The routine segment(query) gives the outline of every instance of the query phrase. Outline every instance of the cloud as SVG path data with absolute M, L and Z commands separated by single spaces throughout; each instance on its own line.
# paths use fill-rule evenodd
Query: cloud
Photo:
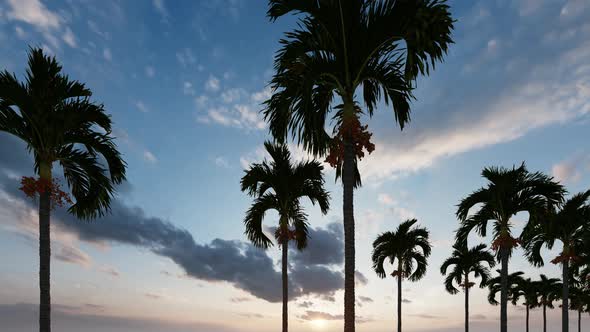
M 8 0 L 8 3 L 12 9 L 8 12 L 8 18 L 25 22 L 35 26 L 44 31 L 59 28 L 62 21 L 62 18 L 57 14 L 48 9 L 40 0 Z
M 25 39 L 27 35 L 25 31 L 20 27 L 19 26 L 15 26 L 15 32 L 18 38 L 21 39 Z
M 314 265 L 342 265 L 344 258 L 344 241 L 342 223 L 338 222 L 327 224 L 324 228 L 309 228 L 309 240 L 307 248 L 301 251 L 291 248 L 291 261 L 299 265 L 307 266 Z
M 243 89 L 239 88 L 233 88 L 225 90 L 221 94 L 221 98 L 224 103 L 229 103 L 227 104 L 233 103 L 239 100 L 242 96 L 245 93 Z
M 103 51 L 103 56 L 105 60 L 110 61 L 112 60 L 112 54 L 110 49 L 108 48 L 104 48 Z
M 185 81 L 183 84 L 183 93 L 186 95 L 194 95 L 195 93 L 193 86 L 191 82 Z
M 428 314 L 409 314 L 409 316 L 414 317 L 431 320 L 436 320 L 444 318 L 444 317 Z
M 78 265 L 85 267 L 89 267 L 92 262 L 90 256 L 81 250 L 75 247 L 71 246 L 61 246 L 60 250 L 54 254 L 54 258 L 60 261 L 73 264 Z
M 358 300 L 361 302 L 366 303 L 371 303 L 375 301 L 372 298 L 364 296 L 358 296 Z
M 357 271 L 359 270 L 355 271 L 355 284 L 358 286 L 363 286 L 368 284 L 368 280 L 366 276 L 359 271 Z
M 304 301 L 300 303 L 299 302 L 298 307 L 303 308 L 309 308 L 313 306 L 314 305 L 313 302 L 309 301 Z
M 219 79 L 214 76 L 211 75 L 205 84 L 205 89 L 208 91 L 213 92 L 217 92 L 220 88 L 220 83 Z
M 403 298 L 402 301 L 402 303 L 408 303 L 406 304 L 412 303 L 412 301 L 406 298 Z
M 334 315 L 329 313 L 317 311 L 306 311 L 305 314 L 298 316 L 300 319 L 308 321 L 319 320 L 341 320 L 343 319 L 343 315 Z
M 179 63 L 184 67 L 190 66 L 196 64 L 196 59 L 191 49 L 187 48 L 183 49 L 183 50 L 176 52 L 176 57 Z
M 252 298 L 246 297 L 235 297 L 230 299 L 230 301 L 234 303 L 239 303 L 248 302 L 252 301 Z
M 152 2 L 154 7 L 156 10 L 161 16 L 163 21 L 167 21 L 168 15 L 169 15 L 164 3 L 164 0 L 153 0 Z
M 229 163 L 224 157 L 220 156 L 219 156 L 214 159 L 215 166 L 216 165 L 219 167 L 228 169 L 232 167 L 230 165 Z
M 137 101 L 135 104 L 135 105 L 139 111 L 145 113 L 149 112 L 149 110 L 147 106 L 141 101 Z
M 159 300 L 163 298 L 163 296 L 158 294 L 150 293 L 145 293 L 144 296 L 150 299 L 155 300 Z
M 76 48 L 77 46 L 76 38 L 75 37 L 72 31 L 69 27 L 67 27 L 62 38 L 65 43 L 72 48 Z
M 570 183 L 574 184 L 580 181 L 584 173 L 590 172 L 590 155 L 579 154 L 573 157 L 562 161 L 552 166 L 552 175 L 559 181 L 565 183 Z
M 155 75 L 155 68 L 152 66 L 146 66 L 145 69 L 145 75 L 148 77 L 153 78 Z
M 158 160 L 155 155 L 151 152 L 147 150 L 145 150 L 143 155 L 144 159 L 148 162 L 153 164 L 157 163 Z
M 116 268 L 109 266 L 103 266 L 99 268 L 99 271 L 112 276 L 115 277 L 119 277 L 121 274 Z

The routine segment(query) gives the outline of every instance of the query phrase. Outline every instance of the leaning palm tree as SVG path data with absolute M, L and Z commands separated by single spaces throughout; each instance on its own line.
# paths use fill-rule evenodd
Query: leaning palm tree
M 485 244 L 478 245 L 472 248 L 468 248 L 466 244 L 455 244 L 451 256 L 444 261 L 440 269 L 442 275 L 446 275 L 445 286 L 446 290 L 451 294 L 456 294 L 460 291 L 455 287 L 454 282 L 460 287 L 464 289 L 465 297 L 465 331 L 469 332 L 469 289 L 476 284 L 470 281 L 469 276 L 472 272 L 475 278 L 481 278 L 480 284 L 480 288 L 485 287 L 490 277 L 489 267 L 493 267 L 495 264 L 494 256 L 487 250 Z M 447 275 L 447 269 L 453 265 L 452 271 Z
M 96 104 L 90 100 L 92 93 L 83 83 L 71 80 L 65 75 L 55 58 L 44 55 L 42 50 L 37 48 L 29 50 L 28 67 L 24 82 L 20 82 L 15 75 L 5 71 L 0 73 L 0 131 L 9 133 L 23 140 L 34 157 L 34 169 L 39 178 L 23 177 L 21 189 L 29 196 L 39 195 L 39 242 L 40 270 L 39 274 L 40 298 L 39 327 L 41 332 L 49 332 L 51 328 L 50 267 L 50 212 L 53 206 L 71 202 L 68 211 L 79 219 L 91 219 L 102 215 L 109 210 L 111 200 L 115 190 L 115 186 L 125 180 L 126 165 L 118 151 L 111 135 L 111 120 L 101 104 Z M 60 190 L 58 182 L 53 173 L 53 167 L 56 162 L 60 165 L 75 203 L 71 201 L 68 194 Z
M 565 332 L 569 331 L 569 295 L 570 263 L 574 262 L 579 259 L 578 255 L 583 250 L 585 233 L 590 227 L 590 207 L 589 203 L 590 195 L 590 190 L 575 195 L 568 199 L 559 210 L 552 209 L 538 218 L 537 222 L 533 223 L 527 228 L 523 234 L 523 240 L 525 244 L 526 256 L 531 263 L 536 266 L 544 266 L 544 261 L 541 255 L 542 248 L 552 249 L 556 241 L 562 242 L 562 249 L 559 255 L 550 262 L 562 265 L 562 272 L 563 288 L 561 297 L 563 302 L 562 309 L 562 331 Z
M 529 278 L 526 279 L 522 278 L 516 281 L 516 284 L 513 288 L 512 293 L 512 301 L 514 305 L 521 297 L 524 299 L 524 303 L 526 312 L 525 322 L 526 320 L 526 332 L 529 332 L 529 327 L 530 309 L 536 306 L 538 297 L 539 296 L 536 283 Z
M 550 207 L 561 202 L 565 191 L 562 186 L 551 178 L 541 172 L 529 173 L 524 164 L 519 167 L 514 167 L 510 169 L 494 167 L 484 168 L 482 175 L 489 183 L 485 186 L 475 191 L 461 201 L 456 213 L 461 222 L 460 228 L 457 232 L 457 241 L 466 242 L 469 234 L 474 230 L 481 236 L 486 236 L 489 222 L 493 223 L 493 239 L 492 247 L 497 253 L 497 258 L 501 263 L 501 289 L 500 310 L 501 332 L 507 332 L 508 277 L 508 263 L 514 247 L 518 245 L 518 240 L 512 236 L 512 223 L 511 218 L 519 212 L 527 212 L 533 217 Z M 479 208 L 475 213 L 470 215 L 470 210 L 478 204 Z
M 397 277 L 398 296 L 397 299 L 397 312 L 398 318 L 397 331 L 401 332 L 402 322 L 402 278 L 407 278 L 411 281 L 416 281 L 421 279 L 425 275 L 427 267 L 427 259 L 431 253 L 431 245 L 429 241 L 429 233 L 427 229 L 422 227 L 411 227 L 418 222 L 415 218 L 404 222 L 399 225 L 396 231 L 392 232 L 386 232 L 378 236 L 373 243 L 373 250 L 372 257 L 373 267 L 378 276 L 382 278 L 386 278 L 386 273 L 384 267 L 384 261 L 389 260 L 395 267 L 397 263 L 397 269 L 390 274 L 393 278 Z
M 562 284 L 559 279 L 555 278 L 549 278 L 542 274 L 541 273 L 540 279 L 534 282 L 538 293 L 538 301 L 535 307 L 542 307 L 543 313 L 543 332 L 547 332 L 546 315 L 547 308 L 554 309 L 553 302 L 557 300 L 561 297 Z
M 285 34 L 275 58 L 275 73 L 271 82 L 272 96 L 265 104 L 264 117 L 269 123 L 269 130 L 276 139 L 282 142 L 291 135 L 315 156 L 326 156 L 331 165 L 336 167 L 336 176 L 342 178 L 343 190 L 343 212 L 345 255 L 344 332 L 354 332 L 355 308 L 354 278 L 355 260 L 353 190 L 361 184 L 357 165 L 365 150 L 371 152 L 374 148 L 367 127 L 360 124 L 361 104 L 364 104 L 366 114 L 371 117 L 378 102 L 382 99 L 393 108 L 395 119 L 402 129 L 409 121 L 413 84 L 420 75 L 427 75 L 436 62 L 441 61 L 452 41 L 450 36 L 454 23 L 445 0 L 385 0 L 381 1 L 363 0 L 350 1 L 336 0 L 269 0 L 268 16 L 273 21 L 287 14 L 301 14 L 298 28 Z M 326 132 L 327 122 L 333 119 L 332 133 Z M 361 98 L 356 97 L 360 88 Z M 339 102 L 333 100 L 338 96 Z
M 255 198 L 254 203 L 247 212 L 244 221 L 247 237 L 254 245 L 265 249 L 273 244 L 264 232 L 262 224 L 265 214 L 271 210 L 277 211 L 279 216 L 279 223 L 274 236 L 282 249 L 282 272 L 283 310 L 282 332 L 288 332 L 288 242 L 294 240 L 299 251 L 307 247 L 308 234 L 307 217 L 300 202 L 303 198 L 308 198 L 313 205 L 318 204 L 323 215 L 329 210 L 329 194 L 324 188 L 323 167 L 317 160 L 295 163 L 291 162 L 291 155 L 286 145 L 265 142 L 264 145 L 272 160 L 253 164 L 246 171 L 241 180 L 241 190 Z

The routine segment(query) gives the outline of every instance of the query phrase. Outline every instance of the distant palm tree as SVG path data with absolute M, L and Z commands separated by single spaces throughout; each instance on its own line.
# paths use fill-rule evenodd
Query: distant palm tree
M 373 267 L 378 276 L 382 278 L 386 277 L 384 266 L 385 259 L 398 268 L 390 275 L 397 277 L 398 295 L 397 301 L 398 311 L 398 332 L 401 332 L 402 322 L 401 310 L 402 302 L 402 278 L 407 278 L 411 281 L 416 281 L 421 279 L 425 275 L 427 267 L 427 259 L 431 253 L 431 245 L 429 241 L 429 233 L 427 229 L 422 227 L 412 227 L 417 221 L 415 218 L 401 223 L 394 232 L 386 232 L 378 236 L 373 243 L 373 252 L 372 257 Z
M 474 278 L 481 278 L 480 284 L 480 288 L 484 288 L 490 277 L 489 267 L 493 267 L 495 264 L 494 256 L 486 249 L 486 244 L 481 244 L 469 249 L 466 244 L 455 244 L 451 256 L 444 261 L 440 269 L 442 275 L 446 275 L 445 284 L 446 290 L 451 294 L 456 294 L 460 291 L 454 286 L 454 282 L 464 289 L 465 297 L 465 332 L 469 332 L 469 290 L 475 283 L 471 282 L 469 278 L 469 273 L 474 273 Z M 447 276 L 447 269 L 451 266 L 455 266 L 452 269 Z
M 512 294 L 512 301 L 515 305 L 521 297 L 524 299 L 524 303 L 526 310 L 526 332 L 529 332 L 529 328 L 530 308 L 536 307 L 539 294 L 538 295 L 537 287 L 536 283 L 529 278 L 525 279 L 521 277 L 516 283 L 513 289 Z
M 49 332 L 51 328 L 50 265 L 51 250 L 50 231 L 50 211 L 53 206 L 71 202 L 68 194 L 60 190 L 57 180 L 53 178 L 52 167 L 56 161 L 60 165 L 74 200 L 68 211 L 79 219 L 91 219 L 104 214 L 109 209 L 115 186 L 125 180 L 126 165 L 118 151 L 111 135 L 111 120 L 101 105 L 90 101 L 91 91 L 78 81 L 73 81 L 61 72 L 62 68 L 54 57 L 45 56 L 40 48 L 31 48 L 28 55 L 28 67 L 24 83 L 20 82 L 15 75 L 6 71 L 0 72 L 0 131 L 14 135 L 26 143 L 28 150 L 33 154 L 35 172 L 39 175 L 38 179 L 23 177 L 21 189 L 31 196 L 39 194 L 39 250 L 40 262 L 39 275 L 40 297 L 39 328 L 40 332 Z
M 577 311 L 578 315 L 578 332 L 581 332 L 581 319 L 582 313 L 586 312 L 590 312 L 590 290 L 586 287 L 573 287 L 570 291 L 570 309 Z
M 539 297 L 538 302 L 535 306 L 543 308 L 543 331 L 547 332 L 546 317 L 546 308 L 554 309 L 553 302 L 557 300 L 561 297 L 561 291 L 563 286 L 559 279 L 555 278 L 549 278 L 542 274 L 541 273 L 540 279 L 534 282 L 536 286 Z
M 288 240 L 294 240 L 299 250 L 303 249 L 307 246 L 308 234 L 307 217 L 300 202 L 304 198 L 308 198 L 313 205 L 318 204 L 323 215 L 329 210 L 329 193 L 324 189 L 323 166 L 317 161 L 307 161 L 294 164 L 291 160 L 291 155 L 286 145 L 265 142 L 264 145 L 272 160 L 253 164 L 246 171 L 241 180 L 241 190 L 255 198 L 254 203 L 247 212 L 244 221 L 247 237 L 254 245 L 265 249 L 272 245 L 272 241 L 264 233 L 262 224 L 265 214 L 271 210 L 276 210 L 279 215 L 279 224 L 274 235 L 282 249 L 282 268 L 283 314 L 282 331 L 287 332 L 288 328 Z
M 492 248 L 497 251 L 497 257 L 501 264 L 501 285 L 500 314 L 501 332 L 507 332 L 508 275 L 508 263 L 514 247 L 518 244 L 518 240 L 512 237 L 512 225 L 511 218 L 519 212 L 528 212 L 530 216 L 535 216 L 548 208 L 561 202 L 565 191 L 562 186 L 551 178 L 539 172 L 529 173 L 524 164 L 519 167 L 510 169 L 494 167 L 483 168 L 482 175 L 488 182 L 486 186 L 477 190 L 462 200 L 459 205 L 456 214 L 461 221 L 461 225 L 457 233 L 457 241 L 466 242 L 469 234 L 474 230 L 481 236 L 486 236 L 488 223 L 493 221 L 493 241 Z M 468 214 L 475 205 L 481 206 L 474 214 Z
M 518 285 L 522 282 L 524 273 L 525 272 L 519 271 L 509 274 L 507 277 L 508 292 L 507 293 L 509 301 L 516 305 L 518 298 Z M 496 299 L 496 294 L 501 292 L 502 286 L 502 281 L 501 270 L 496 270 L 498 276 L 488 280 L 486 285 L 489 291 L 488 296 L 488 302 L 493 305 L 498 305 L 499 303 Z
M 299 26 L 294 30 L 286 33 L 275 59 L 275 73 L 271 81 L 272 97 L 267 101 L 264 116 L 275 139 L 283 141 L 292 134 L 305 149 L 317 156 L 325 156 L 336 169 L 336 177 L 342 177 L 343 191 L 343 214 L 345 253 L 344 332 L 354 332 L 355 310 L 355 254 L 353 190 L 361 184 L 357 165 L 365 150 L 371 152 L 374 148 L 367 127 L 360 124 L 361 103 L 365 105 L 367 116 L 372 116 L 378 102 L 382 99 L 392 106 L 395 119 L 402 129 L 409 121 L 413 84 L 420 75 L 426 75 L 443 56 L 452 42 L 451 35 L 454 21 L 444 0 L 385 0 L 381 1 L 363 0 L 348 1 L 336 0 L 269 0 L 268 16 L 273 21 L 287 14 L 300 14 Z M 327 122 L 335 119 L 332 133 L 326 132 Z M 362 89 L 361 98 L 357 98 L 358 89 Z M 334 97 L 339 97 L 340 102 L 334 101 Z
M 541 249 L 545 247 L 552 249 L 556 240 L 562 242 L 562 249 L 560 253 L 551 263 L 562 265 L 562 272 L 563 288 L 561 297 L 563 302 L 562 309 L 562 332 L 569 332 L 569 295 L 570 263 L 578 259 L 584 245 L 584 236 L 590 227 L 590 207 L 588 204 L 590 197 L 590 190 L 585 192 L 579 193 L 567 200 L 559 210 L 553 209 L 549 210 L 546 214 L 539 216 L 537 222 L 533 223 L 527 228 L 523 234 L 523 240 L 525 244 L 526 256 L 531 263 L 536 266 L 544 266 L 544 261 L 541 255 Z

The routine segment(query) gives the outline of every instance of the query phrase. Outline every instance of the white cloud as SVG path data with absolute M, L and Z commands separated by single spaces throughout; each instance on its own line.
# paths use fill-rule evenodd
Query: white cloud
M 217 92 L 220 88 L 220 83 L 219 79 L 214 76 L 211 75 L 205 84 L 205 89 L 208 91 L 213 92 Z
M 8 0 L 8 3 L 12 9 L 8 12 L 8 18 L 25 22 L 35 26 L 44 31 L 51 29 L 55 29 L 59 28 L 62 21 L 62 18 L 57 14 L 51 11 L 42 3 L 38 0 Z
M 161 15 L 163 20 L 167 20 L 168 14 L 168 12 L 165 6 L 164 1 L 165 0 L 153 0 L 153 5 L 157 12 Z
M 583 155 L 581 154 L 569 159 L 565 160 L 553 165 L 552 170 L 552 175 L 559 181 L 565 183 L 578 183 L 586 172 L 590 172 L 590 155 Z
M 388 207 L 390 213 L 401 222 L 406 220 L 416 218 L 416 214 L 408 208 L 401 206 L 400 202 L 392 197 L 391 195 L 384 193 L 380 193 L 378 196 L 378 201 L 382 204 Z
M 15 26 L 15 32 L 18 38 L 21 39 L 25 39 L 26 37 L 26 33 L 21 27 L 17 26 Z
M 158 160 L 155 155 L 151 152 L 147 150 L 145 150 L 143 154 L 144 159 L 148 162 L 153 164 L 157 163 Z
M 186 48 L 176 53 L 176 57 L 178 61 L 181 65 L 185 67 L 190 65 L 194 65 L 196 63 L 196 59 L 192 52 L 190 48 Z
M 186 95 L 194 95 L 195 93 L 193 86 L 191 82 L 185 81 L 183 84 L 183 93 Z
M 253 102 L 257 103 L 261 103 L 270 98 L 272 94 L 272 91 L 270 87 L 268 87 L 260 91 L 256 92 L 251 95 L 251 98 Z
M 104 48 L 103 51 L 103 56 L 105 60 L 110 61 L 112 60 L 112 54 L 110 49 L 108 48 Z
M 76 48 L 77 46 L 76 38 L 75 37 L 72 31 L 69 27 L 67 27 L 62 38 L 65 43 L 72 48 Z
M 233 103 L 238 101 L 244 93 L 244 90 L 240 88 L 231 88 L 233 89 L 228 89 L 222 92 L 221 95 L 223 102 L 228 103 Z
M 108 266 L 104 265 L 106 266 L 101 266 L 99 269 L 99 271 L 110 275 L 114 277 L 119 277 L 121 273 L 115 268 L 111 266 Z
M 201 95 L 197 97 L 196 96 L 195 101 L 196 105 L 201 108 L 206 106 L 209 99 L 206 95 Z
M 137 101 L 135 104 L 135 105 L 138 109 L 140 111 L 144 113 L 150 112 L 147 106 L 141 101 Z
M 219 167 L 224 168 L 230 168 L 229 162 L 224 157 L 220 156 L 219 156 L 214 159 L 214 163 Z
M 145 68 L 145 72 L 146 76 L 150 77 L 150 78 L 155 76 L 155 71 L 154 67 L 150 66 L 146 66 Z

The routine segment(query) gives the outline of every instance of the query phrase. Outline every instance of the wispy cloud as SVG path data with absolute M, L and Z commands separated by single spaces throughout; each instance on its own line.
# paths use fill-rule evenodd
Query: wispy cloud
M 158 160 L 155 155 L 151 152 L 147 150 L 145 150 L 143 155 L 144 159 L 148 162 L 153 164 L 157 163 Z
M 205 84 L 205 88 L 206 90 L 211 92 L 215 92 L 219 91 L 220 87 L 220 82 L 218 78 L 212 75 L 211 74 Z
M 579 182 L 584 174 L 590 172 L 590 155 L 582 154 L 578 154 L 578 155 L 555 164 L 552 167 L 552 175 L 558 180 L 564 183 L 572 183 L 574 184 Z
M 145 113 L 149 112 L 149 110 L 147 106 L 141 101 L 136 101 L 135 105 L 140 112 Z
M 146 66 L 145 69 L 145 75 L 148 77 L 153 78 L 155 75 L 156 74 L 155 69 L 153 66 Z

